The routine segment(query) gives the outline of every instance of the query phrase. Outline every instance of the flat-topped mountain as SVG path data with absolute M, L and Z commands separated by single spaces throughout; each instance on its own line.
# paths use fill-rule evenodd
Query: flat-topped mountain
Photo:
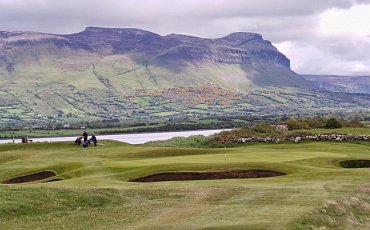
M 272 114 L 279 116 L 286 114 L 318 114 L 362 110 L 369 105 L 370 101 L 367 95 L 353 95 L 317 92 L 317 86 L 291 70 L 289 59 L 259 34 L 242 32 L 232 33 L 224 37 L 211 39 L 177 34 L 162 35 L 138 29 L 88 27 L 84 31 L 73 34 L 62 35 L 31 32 L 0 32 L 0 126 L 7 123 L 10 127 L 19 122 L 26 122 L 28 126 L 38 122 L 50 122 L 63 121 L 82 122 L 92 120 L 144 120 L 152 122 L 156 120 L 193 119 L 216 116 L 245 116 L 254 115 L 261 116 Z
M 139 90 L 161 89 L 182 86 L 197 86 L 212 84 L 225 88 L 246 89 L 264 86 L 282 86 L 313 87 L 310 83 L 297 74 L 290 70 L 290 61 L 269 42 L 264 40 L 260 34 L 239 32 L 231 34 L 221 38 L 211 39 L 172 34 L 163 36 L 151 32 L 138 29 L 87 27 L 84 31 L 74 34 L 60 35 L 30 32 L 0 32 L 0 72 L 6 81 L 18 83 L 27 82 L 32 84 L 49 82 L 72 85 L 76 87 L 108 88 L 127 95 Z

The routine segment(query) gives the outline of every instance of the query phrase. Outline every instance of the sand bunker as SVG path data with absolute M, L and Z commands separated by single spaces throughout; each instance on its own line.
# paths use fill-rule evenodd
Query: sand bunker
M 342 161 L 339 163 L 341 167 L 346 168 L 370 168 L 370 160 L 349 160 L 347 161 Z
M 254 178 L 282 176 L 287 174 L 275 171 L 263 170 L 235 170 L 233 171 L 226 171 L 204 172 L 182 172 L 164 173 L 160 173 L 147 176 L 130 180 L 130 182 L 148 182 L 169 181 L 175 181 L 198 180 L 207 180 L 230 179 Z
M 56 176 L 56 173 L 52 171 L 44 171 L 40 172 L 23 176 L 10 179 L 2 183 L 7 184 L 9 184 L 24 183 L 36 181 L 45 179 L 51 177 Z
M 49 180 L 42 182 L 45 183 L 50 182 L 54 182 L 64 180 L 60 178 L 56 178 L 54 179 Z

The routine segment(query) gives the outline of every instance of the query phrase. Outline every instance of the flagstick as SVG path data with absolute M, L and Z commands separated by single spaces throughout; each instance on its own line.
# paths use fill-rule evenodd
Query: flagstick
M 225 164 L 226 164 L 227 154 L 226 144 L 224 147 L 225 151 L 224 156 L 225 160 Z

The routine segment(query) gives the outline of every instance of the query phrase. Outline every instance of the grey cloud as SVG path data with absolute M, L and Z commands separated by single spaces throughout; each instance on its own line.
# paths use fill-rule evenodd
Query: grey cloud
M 275 43 L 289 41 L 294 44 L 295 54 L 287 51 L 288 57 L 292 59 L 292 63 L 300 63 L 295 66 L 298 71 L 317 73 L 335 70 L 335 63 L 350 63 L 362 60 L 368 60 L 370 56 L 364 50 L 369 50 L 369 43 L 355 41 L 338 37 L 323 37 L 317 32 L 318 15 L 326 10 L 335 8 L 346 9 L 358 4 L 370 4 L 370 0 L 234 0 L 104 0 L 65 0 L 61 1 L 41 0 L 0 0 L 0 30 L 28 30 L 61 34 L 79 32 L 87 26 L 120 27 L 133 27 L 147 30 L 164 35 L 171 33 L 178 33 L 211 38 L 220 37 L 236 31 L 244 31 L 261 33 L 265 38 Z M 331 64 L 320 66 L 319 57 L 328 59 L 332 58 Z
M 311 41 L 297 41 L 291 42 L 290 46 L 286 47 L 280 44 L 277 44 L 281 51 L 285 53 L 291 60 L 292 67 L 296 72 L 301 73 L 326 74 L 349 75 L 369 75 L 370 57 L 366 51 L 366 50 L 370 50 L 370 41 L 354 39 L 347 38 L 338 36 L 340 37 L 335 37 L 317 38 Z
M 293 16 L 297 17 L 310 15 L 319 13 L 326 9 L 335 7 L 340 8 L 348 8 L 354 4 L 369 1 L 343 0 L 323 0 L 319 1 L 305 0 L 301 1 L 293 0 L 235 0 L 231 1 L 227 0 L 188 0 L 184 1 L 164 0 L 128 0 L 124 1 L 114 0 L 99 1 L 95 0 L 90 1 L 86 0 L 82 0 L 78 1 L 74 0 L 54 1 L 42 0 L 6 0 L 0 2 L 0 27 L 6 27 L 7 22 L 18 22 L 21 28 L 28 26 L 32 29 L 32 26 L 39 23 L 44 27 L 44 32 L 58 32 L 58 30 L 66 31 L 72 23 L 72 27 L 80 25 L 80 27 L 97 24 L 106 26 L 115 25 L 122 27 L 126 27 L 126 25 L 145 24 L 149 24 L 151 28 L 161 27 L 162 24 L 171 24 L 171 21 L 186 21 L 191 20 L 208 23 L 207 22 L 219 19 L 238 18 L 250 19 L 262 17 L 281 17 Z

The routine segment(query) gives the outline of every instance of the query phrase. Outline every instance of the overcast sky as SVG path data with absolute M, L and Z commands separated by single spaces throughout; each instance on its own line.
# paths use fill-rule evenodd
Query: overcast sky
M 177 33 L 212 38 L 221 37 L 236 31 L 254 32 L 262 34 L 264 38 L 270 41 L 291 60 L 292 69 L 299 73 L 354 75 L 370 75 L 370 0 L 0 0 L 0 31 L 13 31 L 26 30 L 61 34 L 78 32 L 89 26 L 118 27 L 132 27 L 148 30 L 162 35 Z

